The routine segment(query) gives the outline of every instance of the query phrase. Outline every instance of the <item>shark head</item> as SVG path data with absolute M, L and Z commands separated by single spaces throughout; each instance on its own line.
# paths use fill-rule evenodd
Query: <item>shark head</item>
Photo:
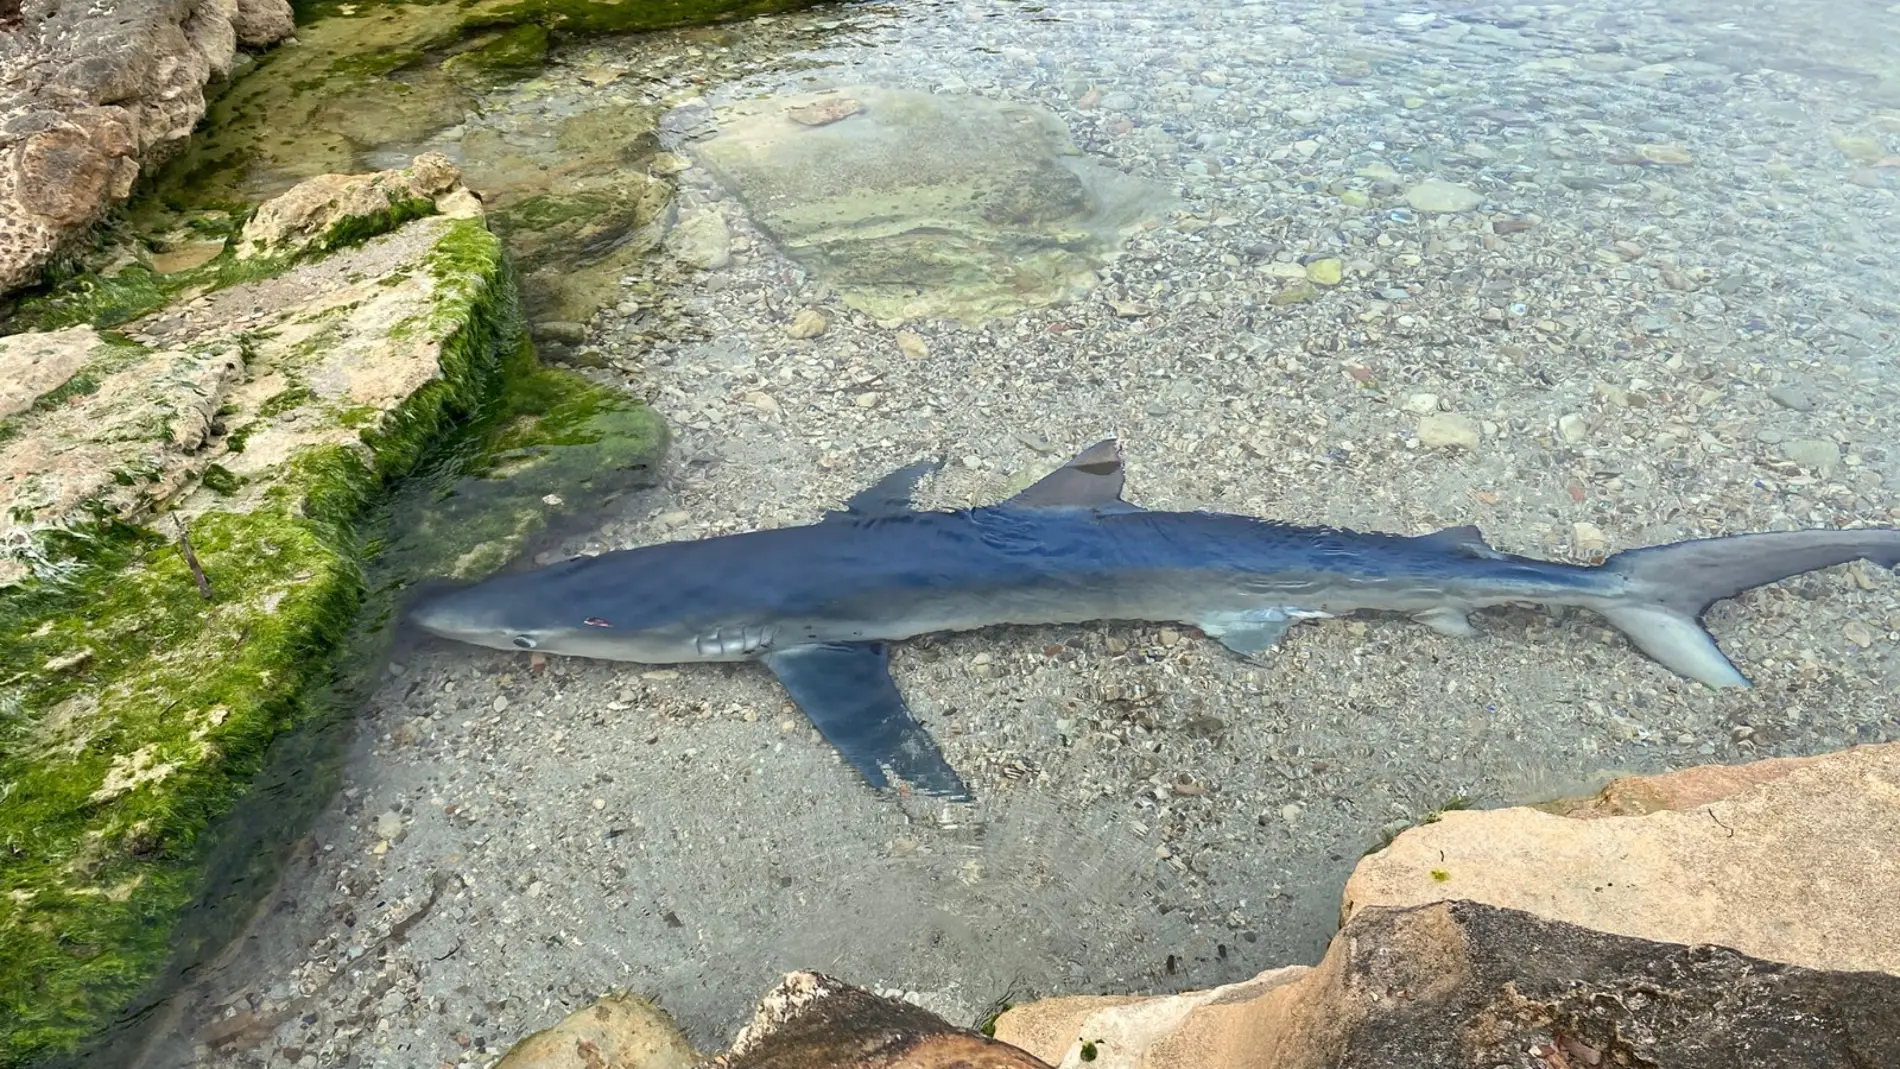
M 680 651 L 691 646 L 691 636 L 680 627 L 651 627 L 618 611 L 610 618 L 599 589 L 590 589 L 585 577 L 571 574 L 579 568 L 558 566 L 546 569 L 493 576 L 477 584 L 427 597 L 407 612 L 407 622 L 438 637 L 495 649 L 656 663 L 681 660 Z M 586 561 L 573 561 L 570 566 L 584 565 Z

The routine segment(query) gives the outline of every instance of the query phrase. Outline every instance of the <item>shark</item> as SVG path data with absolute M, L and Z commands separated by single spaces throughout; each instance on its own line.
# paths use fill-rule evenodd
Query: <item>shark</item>
M 1507 604 L 1574 606 L 1599 614 L 1660 666 L 1714 688 L 1750 686 L 1700 621 L 1710 605 L 1755 587 L 1856 560 L 1900 566 L 1900 529 L 1871 527 L 1746 533 L 1628 549 L 1591 566 L 1538 559 L 1495 550 L 1474 525 L 1409 535 L 1296 525 L 1217 511 L 1153 511 L 1125 501 L 1123 453 L 1110 438 L 1084 450 L 1019 493 L 992 505 L 930 512 L 913 506 L 915 488 L 942 460 L 925 459 L 893 471 L 814 523 L 622 549 L 495 577 L 420 601 L 408 618 L 427 633 L 477 646 L 640 663 L 757 661 L 769 669 L 819 732 L 870 785 L 969 802 L 970 790 L 908 708 L 889 670 L 891 644 L 928 634 L 1010 625 L 1054 625 L 1116 620 L 1191 625 L 1239 656 L 1261 658 L 1301 621 L 1366 612 L 1402 614 L 1446 636 L 1473 637 L 1472 611 Z

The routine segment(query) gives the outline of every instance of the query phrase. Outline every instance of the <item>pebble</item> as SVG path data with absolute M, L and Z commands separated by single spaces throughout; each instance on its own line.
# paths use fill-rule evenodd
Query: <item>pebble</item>
M 1638 154 L 1646 162 L 1661 166 L 1687 166 L 1693 163 L 1692 155 L 1679 146 L 1664 144 L 1646 144 L 1638 147 Z
M 1415 185 L 1406 191 L 1405 198 L 1410 207 L 1422 212 L 1445 214 L 1469 211 L 1478 207 L 1483 201 L 1482 196 L 1465 186 L 1436 179 L 1431 179 Z
M 1599 553 L 1607 547 L 1608 541 L 1604 532 L 1595 524 L 1580 521 L 1572 524 L 1573 544 L 1576 550 L 1586 554 Z
M 901 353 L 906 357 L 913 360 L 921 360 L 928 356 L 928 347 L 922 337 L 913 331 L 901 330 L 896 333 L 896 344 Z
M 1437 394 L 1426 392 L 1410 394 L 1402 404 L 1403 410 L 1421 416 L 1426 416 L 1438 412 L 1440 408 L 1440 399 Z
M 1799 412 L 1809 412 L 1815 408 L 1814 400 L 1804 391 L 1794 386 L 1778 386 L 1770 389 L 1767 394 L 1774 402 L 1785 408 Z
M 1871 647 L 1875 640 L 1874 634 L 1868 627 L 1857 621 L 1853 621 L 1846 624 L 1843 629 L 1844 635 L 1859 648 L 1866 649 Z
M 404 824 L 401 814 L 393 809 L 377 815 L 375 822 L 375 832 L 379 838 L 386 840 L 394 840 L 402 831 Z
M 1565 442 L 1575 444 L 1584 441 L 1588 436 L 1588 423 L 1580 414 L 1566 414 L 1559 418 L 1557 425 L 1559 435 Z
M 815 309 L 806 308 L 796 314 L 786 329 L 787 336 L 795 339 L 806 340 L 820 337 L 828 328 L 829 322 L 823 313 Z
M 702 270 L 717 270 L 731 263 L 731 241 L 726 222 L 719 212 L 712 210 L 703 210 L 684 215 L 669 236 L 669 245 L 674 255 L 683 263 Z
M 1342 261 L 1335 258 L 1328 258 L 1310 262 L 1305 268 L 1305 278 L 1322 286 L 1336 286 L 1342 281 L 1343 269 Z
M 1436 413 L 1419 419 L 1418 436 L 1421 444 L 1430 449 L 1455 449 L 1476 450 L 1481 442 L 1481 430 L 1478 422 L 1469 416 L 1453 413 Z
M 537 340 L 568 345 L 580 345 L 586 341 L 586 326 L 580 322 L 562 321 L 542 321 L 534 324 L 532 333 Z
M 1822 439 L 1795 439 L 1785 443 L 1780 447 L 1785 457 L 1823 477 L 1831 475 L 1840 464 L 1840 450 L 1835 442 Z

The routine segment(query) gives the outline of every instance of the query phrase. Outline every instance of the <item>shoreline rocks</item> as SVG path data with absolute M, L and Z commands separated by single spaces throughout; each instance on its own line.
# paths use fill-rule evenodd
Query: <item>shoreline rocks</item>
M 20 29 L 0 35 L 0 71 L 8 72 L 0 98 L 0 177 L 0 295 L 34 283 L 45 266 L 92 227 L 107 210 L 127 199 L 139 177 L 176 153 L 206 110 L 205 87 L 230 78 L 239 48 L 267 48 L 292 32 L 289 0 L 140 0 L 101 8 L 25 0 Z

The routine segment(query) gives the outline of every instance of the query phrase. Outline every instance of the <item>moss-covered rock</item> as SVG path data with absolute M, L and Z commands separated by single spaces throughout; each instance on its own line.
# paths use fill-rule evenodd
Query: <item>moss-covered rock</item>
M 513 299 L 499 242 L 478 220 L 432 217 L 332 258 L 212 295 L 201 306 L 140 321 L 116 339 L 74 331 L 62 343 L 89 347 L 71 376 L 13 416 L 0 467 L 0 538 L 10 568 L 0 589 L 0 901 L 0 1065 L 22 1064 L 80 1047 L 164 972 L 181 912 L 205 892 L 204 847 L 220 819 L 245 797 L 272 741 L 300 722 L 302 692 L 323 675 L 364 594 L 353 521 L 455 421 L 467 419 L 490 399 L 502 359 L 497 345 Z M 7 338 L 8 353 L 33 348 L 36 340 Z

